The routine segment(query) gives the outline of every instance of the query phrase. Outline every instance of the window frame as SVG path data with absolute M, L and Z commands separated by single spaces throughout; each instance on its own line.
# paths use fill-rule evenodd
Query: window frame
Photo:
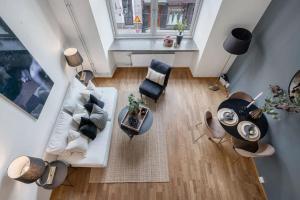
M 112 1 L 110 0 L 106 0 L 109 16 L 113 31 L 114 37 L 114 38 L 118 39 L 127 38 L 162 38 L 168 35 L 176 36 L 177 32 L 175 31 L 165 31 L 161 32 L 157 31 L 158 7 L 158 0 L 151 0 L 151 16 L 150 29 L 149 27 L 150 32 L 148 33 L 132 33 L 126 34 L 122 33 L 122 34 L 118 33 L 117 24 L 115 18 L 115 14 L 114 16 Z M 203 0 L 196 0 L 195 5 L 193 17 L 191 23 L 190 30 L 188 31 L 184 31 L 184 34 L 185 38 L 192 38 L 194 35 L 198 20 L 202 6 L 202 4 Z

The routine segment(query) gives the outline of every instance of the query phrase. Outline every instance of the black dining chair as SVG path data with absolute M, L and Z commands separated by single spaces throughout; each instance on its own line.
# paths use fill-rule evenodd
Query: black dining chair
M 171 72 L 171 66 L 162 62 L 153 59 L 151 62 L 150 67 L 152 69 L 155 71 L 165 75 L 165 77 L 164 84 L 162 85 L 159 84 L 147 79 L 145 79 L 142 83 L 139 88 L 139 91 L 141 95 L 141 98 L 143 94 L 144 95 L 152 99 L 153 99 L 156 103 L 158 99 L 165 90 L 167 86 L 169 77 Z

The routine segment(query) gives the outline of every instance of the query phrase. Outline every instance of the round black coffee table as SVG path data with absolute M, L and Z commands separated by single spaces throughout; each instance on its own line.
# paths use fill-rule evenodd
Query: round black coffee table
M 244 121 L 250 121 L 256 125 L 260 130 L 261 134 L 259 139 L 263 138 L 267 133 L 268 129 L 268 122 L 264 114 L 258 119 L 255 120 L 250 117 L 248 113 L 253 110 L 257 109 L 257 106 L 253 105 L 252 104 L 248 110 L 247 108 L 247 112 L 240 112 L 241 110 L 247 106 L 250 102 L 240 99 L 227 99 L 220 104 L 218 110 L 222 109 L 223 108 L 229 108 L 235 111 L 239 118 L 239 122 Z M 239 133 L 237 129 L 238 123 L 234 126 L 227 126 L 221 123 L 220 123 L 227 133 L 228 133 L 234 137 L 241 140 L 246 141 Z
M 140 135 L 146 133 L 151 127 L 153 123 L 153 115 L 151 111 L 149 110 L 147 115 L 141 127 L 139 132 L 136 132 L 132 130 L 125 127 L 121 126 L 121 122 L 124 117 L 128 111 L 128 106 L 125 106 L 120 112 L 118 116 L 118 122 L 120 126 L 120 127 L 130 138 L 131 139 L 136 135 Z

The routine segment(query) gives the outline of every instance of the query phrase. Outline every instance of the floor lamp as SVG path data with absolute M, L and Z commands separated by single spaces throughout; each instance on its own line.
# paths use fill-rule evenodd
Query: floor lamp
M 76 75 L 79 79 L 83 78 L 79 75 L 77 67 L 80 66 L 81 66 L 81 72 L 85 71 L 84 70 L 82 65 L 83 61 L 83 59 L 82 57 L 76 48 L 69 48 L 64 51 L 64 55 L 69 66 L 71 67 L 75 67 L 76 71 Z M 81 74 L 82 76 L 82 73 Z
M 94 65 L 94 64 L 91 57 L 90 53 L 85 40 L 84 35 L 83 35 L 79 25 L 78 21 L 74 12 L 73 11 L 73 7 L 71 2 L 69 1 L 71 0 L 64 0 L 64 2 L 69 14 L 72 21 L 75 29 L 77 33 L 79 39 L 80 39 L 83 49 L 84 50 L 91 68 L 92 72 L 95 72 Z
M 209 89 L 215 91 L 219 90 L 220 88 L 218 84 L 219 79 L 228 63 L 232 55 L 241 55 L 247 52 L 248 49 L 250 45 L 252 39 L 252 35 L 250 31 L 246 29 L 242 28 L 237 28 L 233 29 L 226 39 L 223 44 L 223 48 L 230 54 L 227 59 L 218 77 L 218 79 L 214 85 L 209 86 Z
M 48 163 L 42 159 L 28 156 L 20 156 L 12 161 L 8 168 L 7 173 L 9 178 L 28 184 L 36 181 L 48 170 L 46 170 Z

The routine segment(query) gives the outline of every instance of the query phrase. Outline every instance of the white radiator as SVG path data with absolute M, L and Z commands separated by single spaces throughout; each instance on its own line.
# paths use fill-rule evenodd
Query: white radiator
M 131 54 L 131 56 L 132 66 L 136 67 L 140 67 L 149 66 L 151 62 L 152 59 L 155 59 L 170 65 L 171 66 L 173 66 L 175 55 L 176 54 Z

